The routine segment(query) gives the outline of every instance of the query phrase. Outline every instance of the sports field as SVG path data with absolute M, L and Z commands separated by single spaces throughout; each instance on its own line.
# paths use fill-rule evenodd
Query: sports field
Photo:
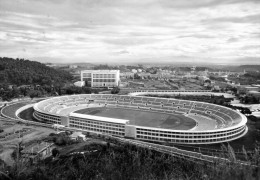
M 105 117 L 130 120 L 130 124 L 140 126 L 152 127 L 169 129 L 180 130 L 187 130 L 192 129 L 195 125 L 196 127 L 196 122 L 192 119 L 181 114 L 169 114 L 163 113 L 138 110 L 131 109 L 115 108 L 111 108 L 101 107 L 99 108 L 88 108 L 75 111 L 75 113 L 86 114 Z

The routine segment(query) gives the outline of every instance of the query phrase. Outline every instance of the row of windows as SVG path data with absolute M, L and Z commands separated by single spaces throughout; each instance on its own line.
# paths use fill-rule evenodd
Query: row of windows
M 155 137 L 148 136 L 136 135 L 137 139 L 152 140 L 157 141 L 161 141 L 181 143 L 195 143 L 212 142 L 217 142 L 224 141 L 230 139 L 232 139 L 239 136 L 240 135 L 244 133 L 244 131 L 243 131 L 238 134 L 232 136 L 222 137 L 224 138 L 212 139 L 183 139 L 185 140 L 181 139 L 171 139 Z
M 115 82 L 117 80 L 113 79 L 93 79 L 93 82 Z
M 70 125 L 78 125 L 85 128 L 96 128 L 110 130 L 115 131 L 119 131 L 124 132 L 125 130 L 126 129 L 118 128 L 110 127 L 106 126 L 102 126 L 91 124 L 85 124 L 77 122 L 73 123 L 70 123 Z
M 203 136 L 199 135 L 194 136 L 190 134 L 183 136 L 185 135 L 181 135 L 165 134 L 153 133 L 147 132 L 137 131 L 137 135 L 141 135 L 156 136 L 163 137 L 178 138 L 214 138 L 219 137 L 226 136 L 237 133 L 241 131 L 240 129 L 233 131 L 228 133 L 222 134 L 207 135 Z
M 74 122 L 73 123 L 79 122 L 82 123 L 86 123 L 98 125 L 108 126 L 115 127 L 124 128 L 125 126 L 121 124 L 114 123 L 110 123 L 98 120 L 99 121 L 94 120 L 86 119 L 71 117 L 70 118 L 70 123 Z
M 209 90 L 197 90 L 199 91 L 191 90 L 187 90 L 183 91 L 175 90 L 177 91 L 173 90 L 135 90 L 131 92 L 212 92 Z
M 93 74 L 93 78 L 115 78 L 115 74 Z
M 157 134 L 159 133 L 175 135 L 179 134 L 180 135 L 207 135 L 216 134 L 227 133 L 231 131 L 234 131 L 239 130 L 245 127 L 246 126 L 241 126 L 243 127 L 239 127 L 231 130 L 222 131 L 214 132 L 197 132 L 199 133 L 191 132 L 182 132 L 166 131 L 154 130 L 150 129 L 136 128 L 137 133 L 143 132 L 144 134 L 144 132 L 149 133 L 157 133 Z
M 84 80 L 82 81 L 91 81 L 91 78 L 84 78 L 85 77 L 81 78 Z
M 83 73 L 82 76 L 87 78 L 91 78 L 91 73 Z
M 52 120 L 48 120 L 46 121 L 54 124 L 61 124 L 61 122 L 60 121 Z
M 70 124 L 70 127 L 81 128 L 79 129 L 84 129 L 92 131 L 104 133 L 117 135 L 122 136 L 126 135 L 125 134 L 124 132 L 113 131 L 102 129 L 100 129 L 88 127 L 77 125 L 72 124 L 71 126 Z
M 43 120 L 48 122 L 57 124 L 61 124 L 60 119 L 49 116 L 49 117 L 45 115 L 39 114 L 41 113 L 36 112 L 35 115 L 38 119 Z
M 34 113 L 39 117 L 46 119 L 46 118 L 49 119 L 55 120 L 58 121 L 61 119 L 58 117 L 46 115 L 38 112 Z
M 114 82 L 105 82 L 107 83 L 99 82 L 93 82 L 93 86 L 106 86 L 104 85 L 108 86 L 109 85 L 114 86 L 117 84 Z

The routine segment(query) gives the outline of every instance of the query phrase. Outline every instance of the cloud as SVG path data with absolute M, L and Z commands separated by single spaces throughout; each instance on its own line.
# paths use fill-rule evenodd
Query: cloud
M 234 17 L 236 16 L 230 17 L 224 17 L 207 20 L 202 21 L 204 22 L 224 22 L 239 23 L 247 23 L 260 24 L 260 14 L 253 14 L 255 15 L 251 15 L 242 17 Z
M 58 0 L 54 1 L 50 0 L 43 1 L 37 0 L 22 0 L 10 1 L 0 0 L 0 56 L 21 57 L 46 61 L 48 57 L 53 61 L 59 62 L 84 61 L 105 61 L 112 62 L 120 60 L 127 61 L 135 61 L 139 59 L 151 59 L 158 62 L 163 59 L 168 62 L 167 57 L 185 57 L 198 61 L 205 58 L 218 62 L 216 58 L 233 60 L 241 58 L 243 59 L 255 57 L 259 57 L 260 38 L 259 31 L 260 27 L 259 18 L 260 2 L 252 0 L 245 1 L 239 0 L 229 0 L 225 1 L 213 0 L 190 1 L 186 0 L 145 0 L 141 1 L 115 0 L 111 1 L 103 0 Z
M 238 42 L 239 41 L 238 38 L 237 38 L 231 37 L 233 38 L 230 38 L 226 41 L 230 43 L 234 42 Z
M 119 55 L 122 56 L 120 55 L 130 54 L 130 52 L 126 50 L 120 50 L 122 51 L 112 52 L 113 55 Z

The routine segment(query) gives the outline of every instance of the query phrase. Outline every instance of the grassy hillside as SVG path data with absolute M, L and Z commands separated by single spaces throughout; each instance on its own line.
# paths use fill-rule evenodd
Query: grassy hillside
M 72 79 L 71 75 L 67 72 L 59 70 L 56 70 L 38 62 L 21 59 L 15 59 L 4 57 L 0 57 L 0 85 L 3 84 L 7 85 L 8 84 L 16 85 L 18 86 L 26 84 L 53 85 L 59 83 L 63 83 L 67 81 Z

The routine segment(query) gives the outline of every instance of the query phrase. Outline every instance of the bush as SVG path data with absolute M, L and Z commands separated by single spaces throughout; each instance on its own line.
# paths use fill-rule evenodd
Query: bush
M 116 87 L 111 90 L 111 94 L 118 94 L 120 92 L 120 88 Z
M 70 134 L 70 132 L 63 132 L 59 134 L 50 133 L 48 137 L 44 140 L 49 141 L 51 141 L 55 143 L 56 145 L 61 146 L 62 146 L 75 143 L 75 141 L 71 140 L 69 136 Z
M 52 151 L 52 156 L 55 157 L 59 155 L 60 153 L 61 152 L 57 149 L 55 147 Z

